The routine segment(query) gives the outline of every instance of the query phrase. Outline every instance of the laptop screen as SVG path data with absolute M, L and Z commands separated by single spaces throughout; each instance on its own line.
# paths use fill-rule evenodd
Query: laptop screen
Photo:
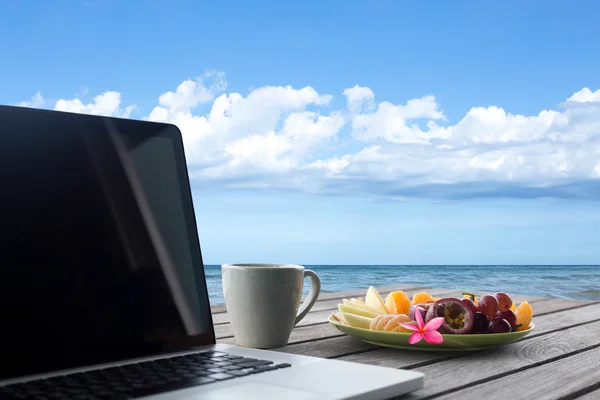
M 215 342 L 211 316 L 185 160 L 179 131 L 170 125 L 10 107 L 0 107 L 0 303 L 1 307 L 0 342 L 0 379 L 158 354 Z

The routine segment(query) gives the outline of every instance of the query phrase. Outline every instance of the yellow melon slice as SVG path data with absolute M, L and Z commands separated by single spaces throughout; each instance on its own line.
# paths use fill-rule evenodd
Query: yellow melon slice
M 372 286 L 370 286 L 367 292 L 365 299 L 365 304 L 369 307 L 373 309 L 382 314 L 387 314 L 389 312 L 384 301 L 381 297 L 377 290 Z

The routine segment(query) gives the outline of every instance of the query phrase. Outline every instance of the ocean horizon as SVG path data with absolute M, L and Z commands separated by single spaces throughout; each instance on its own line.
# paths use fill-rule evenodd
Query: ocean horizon
M 303 264 L 305 268 L 315 271 L 321 279 L 321 293 L 328 293 L 362 289 L 367 290 L 369 286 L 380 287 L 398 285 L 409 285 L 453 289 L 474 292 L 492 292 L 501 291 L 511 294 L 522 294 L 543 297 L 582 300 L 600 300 L 600 265 L 309 265 Z M 205 265 L 205 272 L 211 305 L 224 303 L 220 265 Z M 307 278 L 304 283 L 303 293 L 307 294 L 310 288 L 310 282 Z

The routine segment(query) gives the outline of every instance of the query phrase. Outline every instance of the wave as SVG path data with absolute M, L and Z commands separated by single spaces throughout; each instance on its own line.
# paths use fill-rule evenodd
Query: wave
M 587 289 L 589 290 L 585 290 L 575 293 L 574 294 L 592 295 L 599 296 L 600 296 L 600 290 L 594 289 Z
M 600 300 L 600 290 L 596 289 L 586 289 L 588 290 L 584 290 L 570 293 L 570 295 L 572 298 L 584 300 Z

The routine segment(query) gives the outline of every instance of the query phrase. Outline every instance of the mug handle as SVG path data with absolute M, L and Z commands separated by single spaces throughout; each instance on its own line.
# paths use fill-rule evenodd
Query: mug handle
M 309 277 L 311 281 L 311 287 L 309 293 L 307 297 L 302 304 L 299 311 L 294 323 L 294 326 L 303 319 L 313 306 L 317 300 L 320 293 L 321 282 L 319 276 L 315 272 L 311 270 L 305 269 L 303 272 L 303 280 L 307 277 Z

